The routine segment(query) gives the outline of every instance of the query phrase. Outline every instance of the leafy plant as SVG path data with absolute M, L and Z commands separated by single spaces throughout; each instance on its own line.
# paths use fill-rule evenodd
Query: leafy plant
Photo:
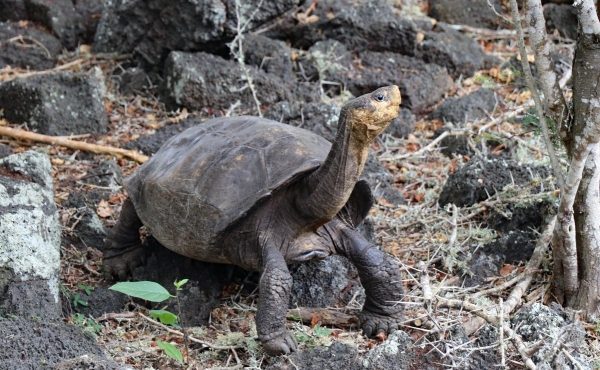
M 157 283 L 149 281 L 143 281 L 139 282 L 120 282 L 108 288 L 128 295 L 129 296 L 146 300 L 153 302 L 162 302 L 170 298 L 176 298 L 179 308 L 179 300 L 177 296 L 172 295 L 161 285 Z M 152 317 L 158 319 L 162 324 L 176 326 L 179 320 L 179 316 L 172 313 L 166 310 L 150 310 L 149 312 Z M 158 340 L 157 345 L 166 352 L 165 354 L 183 364 L 183 356 L 180 350 L 172 344 Z M 182 290 L 183 285 L 187 284 L 188 278 L 173 282 L 177 291 Z M 187 336 L 184 328 L 184 340 L 187 350 Z
M 80 295 L 79 293 L 75 295 L 73 299 L 73 304 L 76 309 L 78 305 L 88 307 L 89 305 L 89 303 L 81 298 L 81 293 Z
M 314 326 L 313 329 L 317 338 L 324 337 L 331 335 L 332 331 L 317 324 L 317 325 Z
M 181 352 L 175 346 L 170 343 L 161 341 L 162 340 L 157 340 L 157 344 L 159 348 L 163 349 L 168 356 L 176 360 L 180 363 L 182 364 L 183 362 L 183 356 Z
M 84 317 L 86 316 L 80 313 L 76 313 L 75 315 L 71 316 L 72 323 L 78 325 L 84 332 L 89 334 L 95 338 L 96 338 L 101 331 L 102 330 L 102 326 L 90 318 Z

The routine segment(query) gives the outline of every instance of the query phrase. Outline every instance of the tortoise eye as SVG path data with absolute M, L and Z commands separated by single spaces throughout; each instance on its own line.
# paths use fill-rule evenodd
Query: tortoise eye
M 385 97 L 383 94 L 379 93 L 380 94 L 376 94 L 374 97 L 376 101 L 380 102 L 384 101 Z

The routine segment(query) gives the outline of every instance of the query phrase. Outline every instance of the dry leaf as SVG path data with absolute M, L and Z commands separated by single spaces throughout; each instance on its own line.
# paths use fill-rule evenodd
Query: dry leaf
M 113 211 L 109 204 L 106 200 L 101 200 L 97 207 L 97 212 L 98 216 L 102 218 L 106 218 L 111 216 Z
M 311 325 L 309 326 L 313 327 L 318 324 L 321 319 L 322 318 L 318 315 L 313 315 L 311 318 Z
M 516 267 L 512 265 L 508 264 L 505 264 L 499 272 L 500 276 L 504 277 L 508 275 L 513 271 L 517 268 Z

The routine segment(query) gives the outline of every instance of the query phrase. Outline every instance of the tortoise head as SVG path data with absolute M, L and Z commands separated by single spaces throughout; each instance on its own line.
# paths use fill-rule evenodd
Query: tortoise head
M 346 114 L 347 123 L 351 128 L 352 136 L 358 141 L 369 145 L 374 140 L 376 136 L 383 132 L 392 120 L 398 116 L 399 112 L 399 106 L 401 102 L 401 95 L 399 89 L 396 85 L 389 86 L 380 88 L 371 93 L 356 98 L 348 102 L 344 107 Z

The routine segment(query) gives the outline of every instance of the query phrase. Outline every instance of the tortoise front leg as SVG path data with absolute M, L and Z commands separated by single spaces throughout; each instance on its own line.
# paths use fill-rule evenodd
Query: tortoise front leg
M 347 257 L 356 267 L 359 273 L 361 283 L 365 290 L 366 297 L 362 312 L 358 316 L 360 326 L 368 337 L 373 337 L 380 333 L 390 333 L 399 328 L 404 318 L 404 308 L 401 302 L 403 298 L 404 291 L 399 267 L 388 255 L 378 249 L 355 230 L 343 224 L 339 230 L 339 237 L 336 243 L 336 249 L 338 253 Z M 336 226 L 340 227 L 341 222 Z
M 292 333 L 285 329 L 286 316 L 290 293 L 292 286 L 292 279 L 284 259 L 281 253 L 277 248 L 270 246 L 264 246 L 262 253 L 262 262 L 261 275 L 259 285 L 259 299 L 256 320 L 258 335 L 266 352 L 271 355 L 287 354 L 297 349 L 297 343 Z
M 140 218 L 139 218 L 131 200 L 127 198 L 122 205 L 122 209 L 116 224 L 107 234 L 102 250 L 103 252 L 103 266 L 105 278 L 111 279 L 116 277 L 120 280 L 126 280 L 128 273 L 132 272 L 136 267 L 143 263 L 146 255 L 141 243 L 139 230 L 142 225 Z

